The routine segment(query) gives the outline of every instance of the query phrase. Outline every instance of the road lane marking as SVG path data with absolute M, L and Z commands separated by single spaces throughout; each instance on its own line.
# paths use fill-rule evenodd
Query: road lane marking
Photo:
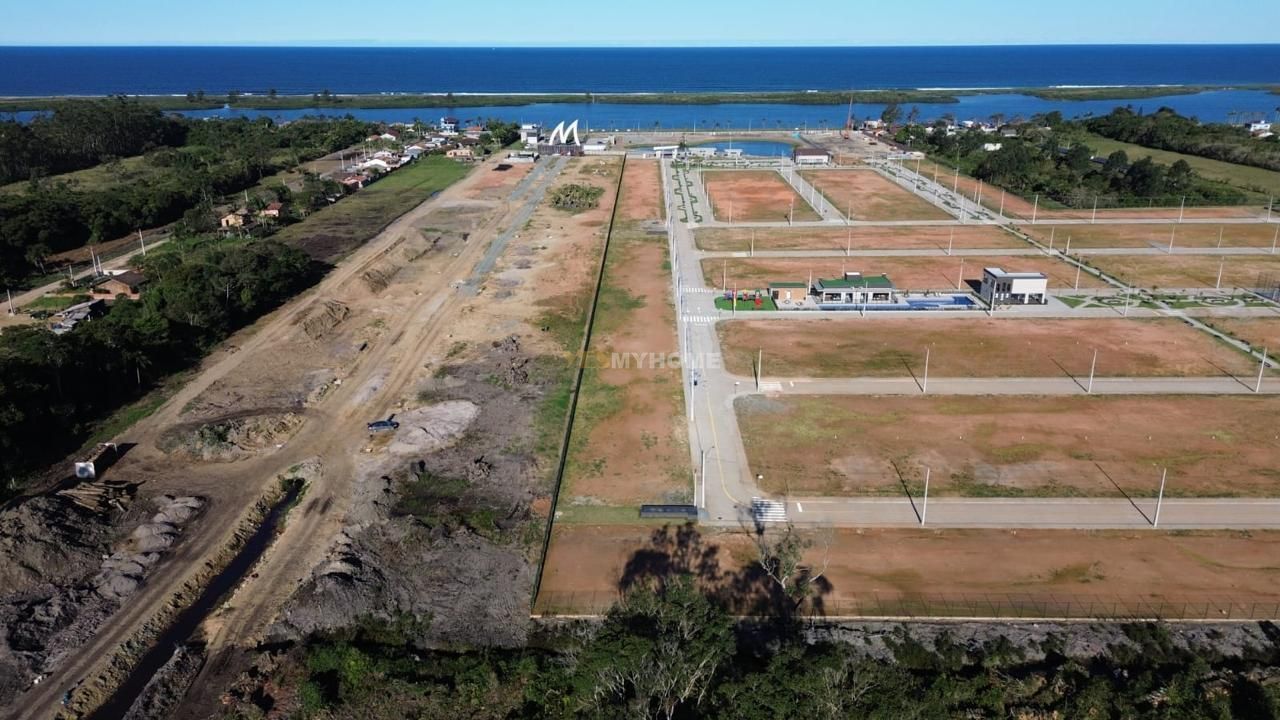
M 722 451 L 716 453 L 716 461 L 722 487 L 722 490 L 734 505 L 741 504 L 732 495 L 728 490 L 725 480 L 722 463 Z M 716 429 L 715 421 L 710 398 L 710 392 L 703 393 L 706 397 L 708 416 L 711 426 L 713 437 L 713 444 L 717 449 L 721 448 Z
M 796 503 L 797 512 L 799 513 L 803 513 L 804 511 L 802 506 L 800 502 Z

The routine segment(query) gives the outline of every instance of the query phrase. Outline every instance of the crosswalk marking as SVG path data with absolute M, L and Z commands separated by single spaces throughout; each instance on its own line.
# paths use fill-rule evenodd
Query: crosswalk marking
M 782 386 L 781 382 L 773 381 L 774 382 L 765 381 L 759 382 L 759 391 L 766 393 L 777 393 L 782 392 Z
M 713 315 L 686 315 L 682 317 L 683 322 L 699 324 L 708 323 L 713 323 L 717 321 L 718 317 Z
M 682 288 L 685 293 L 692 294 L 718 294 L 720 291 L 714 288 L 701 288 L 686 287 Z
M 758 498 L 751 499 L 751 510 L 753 518 L 758 522 L 786 522 L 787 518 L 785 504 L 777 501 Z

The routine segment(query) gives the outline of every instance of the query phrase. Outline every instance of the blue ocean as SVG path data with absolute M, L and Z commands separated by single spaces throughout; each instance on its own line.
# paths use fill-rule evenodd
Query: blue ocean
M 644 128 L 742 127 L 799 128 L 844 122 L 847 107 L 790 105 L 561 105 L 488 108 L 465 106 L 466 93 L 629 93 L 785 91 L 908 88 L 984 89 L 1013 87 L 1167 85 L 1246 85 L 1280 83 L 1280 45 L 1121 46 L 846 47 L 806 48 L 518 48 L 0 47 L 0 96 L 137 94 L 164 95 L 203 90 L 212 96 L 228 92 L 306 94 L 328 90 L 334 93 L 455 93 L 461 105 L 454 115 L 547 121 L 576 116 L 599 128 Z M 1049 102 L 1021 95 L 980 94 L 963 97 L 959 104 L 920 105 L 924 119 L 950 112 L 960 118 L 1024 115 L 1057 109 L 1070 116 L 1107 112 L 1126 100 Z M 1237 112 L 1270 113 L 1280 106 L 1280 96 L 1261 90 L 1222 90 L 1194 95 L 1134 100 L 1131 104 L 1152 109 L 1165 105 L 1206 120 L 1222 120 Z M 387 121 L 435 118 L 440 112 L 432 109 L 356 110 L 358 117 Z M 880 105 L 859 105 L 854 112 L 862 117 L 879 114 Z M 265 113 L 286 120 L 315 111 Z M 238 114 L 225 110 L 190 112 L 200 117 Z

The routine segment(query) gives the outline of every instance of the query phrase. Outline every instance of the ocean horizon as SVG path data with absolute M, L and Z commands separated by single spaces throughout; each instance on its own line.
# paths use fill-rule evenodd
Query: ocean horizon
M 1280 67 L 1280 44 L 1145 45 L 1016 45 L 801 47 L 587 47 L 149 46 L 0 46 L 0 96 L 23 97 L 65 95 L 184 95 L 189 92 L 310 94 L 326 90 L 340 94 L 469 94 L 783 92 L 896 89 L 931 89 L 971 91 L 1056 87 L 1245 86 L 1278 84 L 1274 68 Z

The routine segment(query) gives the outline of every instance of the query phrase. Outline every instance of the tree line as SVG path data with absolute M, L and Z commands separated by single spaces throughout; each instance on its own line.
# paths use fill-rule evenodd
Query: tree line
M 1162 107 L 1152 114 L 1144 115 L 1128 107 L 1119 107 L 1107 115 L 1086 120 L 1082 124 L 1091 132 L 1115 140 L 1233 163 L 1280 171 L 1280 136 L 1275 135 L 1264 139 L 1254 138 L 1244 127 L 1217 123 L 1201 124 L 1193 118 L 1183 117 L 1169 107 Z
M 294 717 L 434 718 L 499 719 L 621 718 L 779 720 L 794 718 L 892 720 L 907 718 L 1177 718 L 1183 720 L 1280 717 L 1280 686 L 1275 681 L 1280 656 L 1274 646 L 1245 650 L 1241 657 L 1226 658 L 1211 648 L 1183 645 L 1161 624 L 1125 625 L 1122 639 L 1090 659 L 1066 654 L 1064 637 L 1051 635 L 1043 641 L 1019 645 L 995 633 L 987 641 L 960 643 L 945 631 L 930 640 L 916 639 L 907 625 L 881 630 L 889 657 L 879 658 L 848 643 L 817 638 L 796 618 L 741 625 L 684 576 L 636 588 L 613 607 L 598 626 L 569 625 L 543 632 L 536 647 L 445 652 L 417 646 L 412 639 L 420 624 L 408 618 L 368 620 L 352 630 L 314 639 L 273 663 L 270 692 L 244 698 L 229 709 L 228 717 L 259 718 L 269 711 Z
M 10 174 L 24 168 L 32 177 L 21 191 L 0 193 L 0 277 L 7 285 L 20 286 L 29 277 L 46 273 L 46 260 L 53 254 L 175 221 L 195 207 L 213 208 L 221 196 L 248 188 L 268 175 L 359 142 L 369 133 L 369 124 L 350 118 L 312 118 L 279 125 L 268 119 L 196 120 L 164 117 L 129 100 L 71 103 L 46 118 L 37 118 L 29 127 L 12 121 L 0 124 L 0 137 L 42 146 L 41 139 L 61 138 L 49 148 L 77 148 L 70 154 L 49 150 L 39 165 L 23 166 L 10 162 Z M 91 185 L 43 177 L 47 174 L 102 161 L 109 180 Z M 126 169 L 118 160 L 120 154 L 146 152 Z
M 896 141 L 922 151 L 981 180 L 1024 197 L 1040 196 L 1070 207 L 1122 207 L 1148 203 L 1177 204 L 1183 197 L 1188 205 L 1227 205 L 1244 203 L 1248 197 L 1238 189 L 1200 177 L 1183 159 L 1167 166 L 1148 157 L 1133 160 L 1122 150 L 1103 158 L 1096 157 L 1073 124 L 1062 122 L 1056 113 L 1019 126 L 1013 137 L 977 131 L 950 132 L 944 120 L 929 126 L 909 125 L 897 131 Z
M 139 397 L 170 373 L 190 366 L 224 337 L 295 295 L 318 277 L 317 269 L 303 252 L 270 239 L 227 239 L 190 236 L 148 253 L 139 263 L 149 282 L 140 300 L 117 299 L 103 316 L 80 324 L 72 331 L 59 335 L 37 326 L 10 328 L 0 338 L 0 470 L 6 479 L 0 498 L 19 490 L 20 479 L 74 450 L 106 414 Z

